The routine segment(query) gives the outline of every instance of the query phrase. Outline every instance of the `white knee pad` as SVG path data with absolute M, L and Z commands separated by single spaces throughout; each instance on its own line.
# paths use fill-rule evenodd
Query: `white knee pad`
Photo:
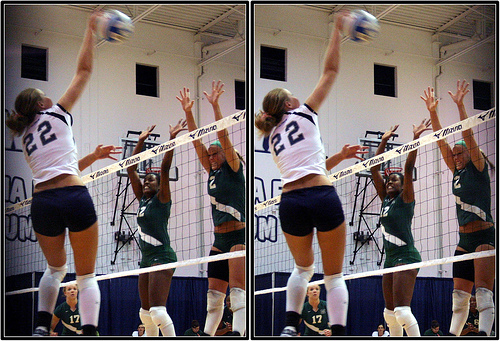
M 44 274 L 46 274 L 48 273 L 51 277 L 60 282 L 63 280 L 67 272 L 67 266 L 66 264 L 60 267 L 55 267 L 48 265 L 48 266 Z
M 49 265 L 45 271 L 40 281 L 39 286 L 39 294 L 38 311 L 44 311 L 52 314 L 56 304 L 60 286 L 60 284 L 64 278 L 67 270 L 66 264 L 60 267 L 54 267 Z
M 144 309 L 141 307 L 139 311 L 139 316 L 141 321 L 144 325 L 153 324 L 153 322 L 151 318 L 150 313 L 149 311 Z
M 166 306 L 155 306 L 150 308 L 149 312 L 152 320 L 155 325 L 159 327 L 162 332 L 163 336 L 175 336 L 175 331 L 173 327 L 173 322 L 166 310 Z
M 483 287 L 480 287 L 476 289 L 476 293 L 477 309 L 479 312 L 485 311 L 483 310 L 494 308 L 493 294 L 491 290 L 488 289 Z
M 479 332 L 485 332 L 487 336 L 490 336 L 492 327 L 494 322 L 495 313 L 494 306 L 493 295 L 492 291 L 484 287 L 476 288 L 476 292 L 477 308 L 479 312 Z
M 397 322 L 395 314 L 393 310 L 390 310 L 386 308 L 384 308 L 384 310 L 383 315 L 389 329 L 389 331 L 390 335 L 394 337 L 403 336 L 403 327 Z
M 233 310 L 233 321 L 232 323 L 233 331 L 238 332 L 243 336 L 246 330 L 246 295 L 245 290 L 240 288 L 234 287 L 230 289 L 231 307 L 232 312 Z
M 207 293 L 207 311 L 210 312 L 215 310 L 222 309 L 223 311 L 224 306 L 224 302 L 226 295 L 223 293 L 215 290 L 209 289 Z
M 452 312 L 467 311 L 468 314 L 469 308 L 469 303 L 471 295 L 471 294 L 461 290 L 454 289 L 452 293 Z
M 287 283 L 286 306 L 286 311 L 291 311 L 296 312 L 299 314 L 301 313 L 305 298 L 307 290 L 307 285 L 314 273 L 314 265 L 307 267 L 303 267 L 296 265 L 290 276 Z
M 297 266 L 299 265 L 295 264 L 295 267 L 292 273 L 292 277 L 294 274 L 299 276 L 303 279 L 308 283 L 314 274 L 314 265 L 307 267 Z
M 244 290 L 240 288 L 234 287 L 230 289 L 231 309 L 233 313 L 243 308 L 245 308 L 246 304 L 246 295 L 245 290 Z
M 98 285 L 97 281 L 95 277 L 95 273 L 91 273 L 84 275 L 80 276 L 76 276 L 76 280 L 78 287 L 79 292 L 80 292 L 89 287 L 98 287 Z
M 339 273 L 332 275 L 324 276 L 324 280 L 325 288 L 328 291 L 337 287 L 340 287 L 347 288 L 345 282 L 343 275 L 343 273 Z
M 79 292 L 79 298 L 78 303 L 79 305 L 80 319 L 82 327 L 88 325 L 97 326 L 98 322 L 101 296 L 99 287 L 97 281 L 95 277 L 95 273 L 91 273 L 86 275 L 76 277 L 76 281 L 78 286 Z
M 205 323 L 204 332 L 210 335 L 210 336 L 214 336 L 218 326 L 221 320 L 223 315 L 225 294 L 221 292 L 211 289 L 209 289 L 207 293 L 207 314 Z
M 173 322 L 170 317 L 167 313 L 166 308 L 165 306 L 155 306 L 150 308 L 149 312 L 152 320 L 154 324 L 158 326 L 161 330 L 162 327 L 173 323 Z
M 454 335 L 459 336 L 462 331 L 467 319 L 469 311 L 469 302 L 471 295 L 465 291 L 454 289 L 452 293 L 452 309 L 453 313 L 450 325 L 449 332 Z
M 142 323 L 144 324 L 147 337 L 148 336 L 158 336 L 159 332 L 158 328 L 154 323 L 152 319 L 149 311 L 144 309 L 141 307 L 139 311 L 139 316 Z
M 329 319 L 330 325 L 338 325 L 345 326 L 347 321 L 347 314 L 349 297 L 347 288 L 342 272 L 337 274 L 324 276 L 325 287 L 327 291 L 327 300 L 326 300 Z
M 394 313 L 397 321 L 406 331 L 408 336 L 420 336 L 420 332 L 418 328 L 418 323 L 411 311 L 411 308 L 408 306 L 399 306 L 394 309 Z

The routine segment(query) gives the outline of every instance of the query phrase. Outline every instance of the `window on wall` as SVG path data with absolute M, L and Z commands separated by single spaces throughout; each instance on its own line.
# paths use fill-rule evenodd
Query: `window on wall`
M 379 95 L 391 97 L 396 97 L 396 80 L 395 75 L 396 77 L 395 67 L 382 65 L 374 64 L 374 94 Z
M 235 80 L 235 106 L 237 110 L 244 110 L 245 108 L 245 82 L 243 81 Z
M 47 49 L 25 45 L 22 45 L 21 58 L 21 77 L 30 79 L 46 81 L 48 80 L 47 71 Z
M 260 77 L 266 79 L 276 80 L 281 81 L 286 81 L 286 50 L 284 49 L 277 48 L 265 46 L 261 46 L 260 71 Z
M 150 66 L 138 64 L 136 64 L 136 94 L 141 95 L 154 97 L 158 97 L 158 67 L 154 66 Z
M 473 80 L 473 103 L 474 109 L 481 110 L 487 110 L 492 108 L 492 83 L 488 82 Z

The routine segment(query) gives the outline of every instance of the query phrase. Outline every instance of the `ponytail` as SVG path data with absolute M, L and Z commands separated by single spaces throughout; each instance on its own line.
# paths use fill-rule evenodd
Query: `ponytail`
M 272 90 L 265 96 L 262 104 L 263 110 L 259 111 L 255 118 L 255 126 L 259 131 L 259 135 L 268 136 L 273 128 L 280 122 L 282 118 L 286 111 L 285 106 L 285 102 L 289 100 L 289 95 L 288 91 L 282 88 L 277 88 Z
M 24 90 L 16 97 L 15 104 L 15 110 L 9 113 L 6 120 L 6 125 L 15 135 L 20 136 L 25 129 L 27 127 L 32 123 L 36 115 L 39 111 L 38 102 L 42 100 L 42 93 L 39 89 L 29 88 Z
M 280 122 L 284 114 L 284 112 L 281 113 L 273 116 L 270 115 L 261 110 L 260 110 L 258 114 L 256 115 L 255 120 L 255 125 L 258 130 L 259 137 L 260 136 L 266 136 L 266 138 L 270 134 L 272 129 Z

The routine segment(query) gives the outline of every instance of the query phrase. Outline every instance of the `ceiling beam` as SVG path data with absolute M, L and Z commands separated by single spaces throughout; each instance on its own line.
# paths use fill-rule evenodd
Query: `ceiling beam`
M 464 17 L 468 15 L 478 8 L 478 6 L 473 6 L 466 11 L 461 13 L 461 14 L 449 21 L 437 29 L 436 32 L 438 33 L 445 30 L 446 29 L 459 21 Z
M 492 35 L 487 38 L 482 40 L 471 46 L 462 50 L 451 56 L 443 60 L 439 61 L 436 65 L 437 66 L 441 66 L 459 57 L 460 56 L 469 52 L 484 44 L 494 40 L 496 35 Z
M 198 29 L 198 33 L 201 33 L 205 31 L 209 28 L 228 17 L 230 15 L 237 11 L 236 6 L 234 7 L 233 7 L 228 11 L 224 13 L 215 19 L 208 23 L 199 30 Z
M 390 13 L 399 7 L 401 5 L 391 5 L 386 9 L 376 16 L 378 20 L 381 20 L 382 18 Z
M 161 7 L 161 5 L 153 5 L 133 19 L 132 22 L 134 23 L 138 22 L 148 15 L 153 12 L 157 9 Z
M 472 10 L 476 13 L 489 20 L 493 22 L 495 21 L 495 18 L 487 15 L 483 13 L 479 12 L 481 11 L 476 10 L 477 6 L 475 6 L 470 9 Z

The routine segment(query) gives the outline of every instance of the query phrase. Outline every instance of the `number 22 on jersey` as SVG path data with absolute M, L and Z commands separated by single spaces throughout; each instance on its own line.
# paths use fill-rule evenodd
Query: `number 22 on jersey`
M 299 132 L 299 126 L 296 121 L 292 121 L 285 126 L 285 135 L 288 141 L 290 146 L 292 146 L 297 143 L 305 139 L 303 134 Z M 273 136 L 271 140 L 274 150 L 276 156 L 280 154 L 285 148 L 285 142 L 287 142 L 282 139 L 282 135 L 278 133 Z
M 57 136 L 53 133 L 51 133 L 52 127 L 49 121 L 42 121 L 38 126 L 36 131 L 39 135 L 35 135 L 32 133 L 27 134 L 23 140 L 23 144 L 27 147 L 25 147 L 27 155 L 30 156 L 34 151 L 38 149 L 38 145 L 40 144 L 44 146 L 56 140 L 57 140 Z

